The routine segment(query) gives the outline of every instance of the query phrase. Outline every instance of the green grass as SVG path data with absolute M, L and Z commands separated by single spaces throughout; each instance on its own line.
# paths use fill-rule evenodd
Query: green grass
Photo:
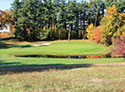
M 83 68 L 77 68 L 47 69 L 40 69 L 36 70 L 32 69 L 28 70 L 22 70 L 10 71 L 8 70 L 4 71 L 0 71 L 0 92 L 52 92 L 84 92 L 115 92 L 119 91 L 121 92 L 125 90 L 124 85 L 125 87 L 125 67 L 123 66 L 97 66 L 99 67 L 89 66 L 91 67 Z M 45 55 L 79 55 L 90 54 L 88 55 L 94 54 L 92 55 L 99 54 L 104 54 L 108 52 L 108 48 L 93 43 L 74 41 L 68 41 L 64 42 L 57 42 L 51 43 L 53 44 L 49 46 L 31 47 L 30 44 L 17 45 L 9 44 L 8 42 L 4 43 L 5 42 L 0 42 L 0 67 L 20 67 L 24 66 L 28 67 L 33 66 L 40 66 L 65 65 L 86 64 L 94 64 L 115 63 L 119 63 L 123 62 L 123 58 L 113 58 L 93 59 L 73 59 L 53 58 L 35 58 L 27 57 L 29 58 L 23 57 L 16 57 L 13 55 L 30 55 L 34 54 Z M 37 43 L 32 43 L 35 44 Z
M 30 44 L 18 45 L 14 45 L 6 43 L 0 42 L 0 67 L 6 67 L 23 66 L 38 66 L 49 65 L 47 66 L 54 65 L 65 65 L 82 64 L 95 64 L 112 63 L 118 63 L 123 62 L 123 58 L 119 58 L 101 59 L 66 59 L 48 58 L 34 58 L 28 57 L 30 58 L 19 57 L 15 57 L 14 54 L 17 55 L 17 54 L 22 55 L 30 55 L 34 54 L 56 55 L 76 55 L 93 54 L 103 54 L 108 52 L 108 49 L 102 46 L 92 43 L 85 42 L 73 41 L 67 41 L 65 42 L 55 42 L 53 43 L 49 46 L 43 46 L 35 47 L 31 47 Z M 35 44 L 34 42 L 33 44 Z
M 57 42 L 53 43 L 49 46 L 43 46 L 35 47 L 31 47 L 30 44 L 26 45 L 17 45 L 4 48 L 4 46 L 1 50 L 1 52 L 5 52 L 3 53 L 7 52 L 7 54 L 20 54 L 24 55 L 27 54 L 25 55 L 30 54 L 30 55 L 35 54 L 40 54 L 44 55 L 42 54 L 49 55 L 77 55 L 92 54 L 103 54 L 108 52 L 107 48 L 101 46 L 93 43 L 82 42 L 76 41 L 68 41 L 64 42 Z M 7 48 L 9 49 L 6 49 Z M 11 53 L 8 53 L 9 52 Z
M 0 75 L 0 92 L 40 92 L 124 92 L 125 90 L 125 67 L 123 66 L 103 66 L 98 67 L 90 67 L 86 68 L 68 69 L 54 69 L 37 71 L 33 71 L 18 73 L 2 75 Z
M 5 60 L 1 60 L 0 63 L 0 67 L 5 67 L 20 66 L 41 66 L 45 65 L 43 66 L 47 65 L 45 66 L 60 65 L 66 65 L 81 64 L 98 64 L 113 63 L 121 63 L 123 60 L 123 58 L 114 58 L 104 59 L 106 58 L 102 59 L 60 59 L 46 58 L 8 58 L 8 61 L 7 59 Z

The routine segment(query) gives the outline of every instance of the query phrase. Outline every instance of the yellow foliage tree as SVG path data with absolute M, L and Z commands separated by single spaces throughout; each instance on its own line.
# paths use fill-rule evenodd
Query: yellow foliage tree
M 101 39 L 101 43 L 102 42 L 108 45 L 112 44 L 112 40 L 110 39 L 115 38 L 117 37 L 115 36 L 123 35 L 123 30 L 122 29 L 120 30 L 121 27 L 125 25 L 125 21 L 123 19 L 125 16 L 125 14 L 119 14 L 117 11 L 117 9 L 115 5 L 112 5 L 112 7 L 110 7 L 106 10 L 106 14 L 102 20 L 101 21 L 102 30 L 103 34 Z
M 94 40 L 94 37 L 93 32 L 95 28 L 93 24 L 91 24 L 87 27 L 89 28 L 86 28 L 87 36 L 88 39 L 93 40 Z

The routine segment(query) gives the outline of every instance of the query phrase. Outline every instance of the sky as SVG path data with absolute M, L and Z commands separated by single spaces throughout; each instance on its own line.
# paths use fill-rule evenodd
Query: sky
M 0 8 L 1 10 L 10 9 L 11 8 L 11 4 L 15 1 L 13 0 L 0 0 Z M 75 0 L 79 2 L 83 0 Z M 87 1 L 89 0 L 86 0 Z M 85 0 L 84 0 L 84 1 L 85 1 Z
M 0 0 L 0 9 L 3 10 L 11 8 L 11 5 L 14 0 Z

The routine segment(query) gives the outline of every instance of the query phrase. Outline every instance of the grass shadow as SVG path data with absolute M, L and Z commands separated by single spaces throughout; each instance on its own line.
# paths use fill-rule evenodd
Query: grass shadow
M 15 47 L 24 48 L 28 48 L 33 46 L 30 45 L 18 45 L 8 44 L 4 42 L 0 42 L 0 49 L 6 49 Z
M 20 64 L 20 62 L 10 62 L 12 63 L 6 62 L 7 63 L 3 62 L 6 60 L 0 60 L 0 66 L 3 66 L 1 67 L 0 68 L 0 75 L 11 74 L 19 73 L 28 72 L 33 72 L 38 71 L 36 72 L 49 71 L 50 69 L 63 70 L 67 70 L 77 68 L 82 68 L 80 67 L 85 68 L 93 66 L 93 64 L 74 64 L 66 65 L 62 63 L 63 64 L 59 63 L 61 64 L 40 64 L 42 65 L 32 64 L 28 65 L 24 64 Z
M 0 42 L 0 49 L 5 49 L 9 48 L 14 44 L 7 44 L 3 42 Z

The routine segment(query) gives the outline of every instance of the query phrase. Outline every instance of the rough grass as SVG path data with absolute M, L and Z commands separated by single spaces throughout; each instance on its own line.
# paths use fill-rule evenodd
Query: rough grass
M 55 69 L 36 71 L 32 71 L 34 72 L 29 71 L 20 73 L 15 73 L 3 75 L 0 75 L 0 92 L 40 92 L 124 92 L 125 90 L 125 67 L 123 66 L 104 66 L 102 67 L 92 67 L 84 68 L 66 69 Z

